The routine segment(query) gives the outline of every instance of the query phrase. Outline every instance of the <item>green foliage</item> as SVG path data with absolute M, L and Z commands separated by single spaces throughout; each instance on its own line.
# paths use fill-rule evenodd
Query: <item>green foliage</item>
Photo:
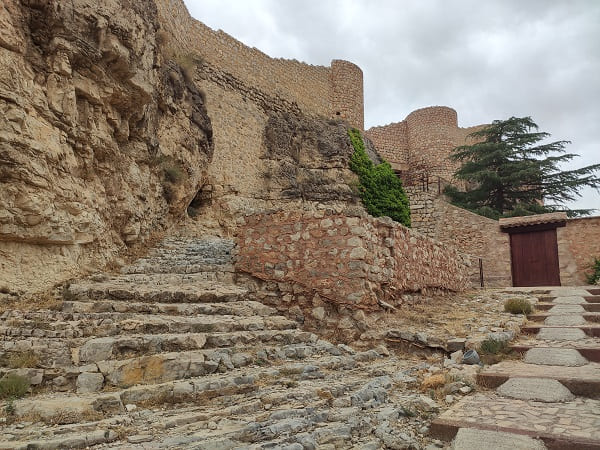
M 537 132 L 538 127 L 530 117 L 517 118 L 512 117 L 506 120 L 497 120 L 470 136 L 479 141 L 472 145 L 457 147 L 451 157 L 463 164 L 455 174 L 456 178 L 466 181 L 475 187 L 464 193 L 450 186 L 445 191 L 453 204 L 493 219 L 504 217 L 535 214 L 565 210 L 571 217 L 589 214 L 591 210 L 568 210 L 563 204 L 580 196 L 579 190 L 586 186 L 600 189 L 600 178 L 595 173 L 600 170 L 600 163 L 578 169 L 562 171 L 558 166 L 571 160 L 578 155 L 564 152 L 569 141 L 558 141 L 547 143 L 539 143 L 551 135 L 544 132 Z
M 507 300 L 504 304 L 504 308 L 505 312 L 508 312 L 512 314 L 530 314 L 532 311 L 532 307 L 530 303 L 526 300 L 521 298 L 512 298 Z
M 596 257 L 595 259 L 594 257 L 594 261 L 590 266 L 591 271 L 592 269 L 592 274 L 586 274 L 586 278 L 588 283 L 591 285 L 599 284 L 600 280 L 600 257 Z
M 481 342 L 479 349 L 479 353 L 483 355 L 492 355 L 505 354 L 509 352 L 510 350 L 506 341 L 502 341 L 490 338 L 488 338 Z
M 3 377 L 0 381 L 0 398 L 20 398 L 26 395 L 27 391 L 29 390 L 30 384 L 29 380 L 25 377 L 14 374 L 8 374 Z
M 376 217 L 387 216 L 404 225 L 410 227 L 410 211 L 409 202 L 402 186 L 402 182 L 393 171 L 389 163 L 385 161 L 378 165 L 373 164 L 366 153 L 363 140 L 359 130 L 351 128 L 348 132 L 354 151 L 350 161 L 350 169 L 359 176 L 360 184 L 358 188 L 359 194 L 368 213 Z

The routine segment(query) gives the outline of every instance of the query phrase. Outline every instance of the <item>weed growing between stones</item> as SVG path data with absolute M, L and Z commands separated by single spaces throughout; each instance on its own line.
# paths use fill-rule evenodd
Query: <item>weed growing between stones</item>
M 27 351 L 15 352 L 11 353 L 7 361 L 7 366 L 14 369 L 21 368 L 33 368 L 37 366 L 39 359 L 35 352 L 31 350 L 25 350 Z
M 489 338 L 481 342 L 478 350 L 481 361 L 485 364 L 490 365 L 498 362 L 511 356 L 512 355 L 512 351 L 509 346 L 507 341 L 495 340 L 497 339 Z
M 595 285 L 600 283 L 600 257 L 596 257 L 595 259 L 594 257 L 594 261 L 590 266 L 590 268 L 592 272 L 590 274 L 586 274 L 586 278 L 587 282 L 591 285 Z
M 512 298 L 507 300 L 504 304 L 504 308 L 505 312 L 508 312 L 514 314 L 530 314 L 532 311 L 532 307 L 530 303 L 526 300 L 521 298 Z
M 19 375 L 13 374 L 8 374 L 3 377 L 0 381 L 0 399 L 15 399 L 24 397 L 27 393 L 29 389 L 30 385 L 29 380 L 25 377 Z
M 390 164 L 384 161 L 380 164 L 376 165 L 370 160 L 365 150 L 364 143 L 360 131 L 356 129 L 350 129 L 348 132 L 354 151 L 350 161 L 350 169 L 360 177 L 359 194 L 363 203 L 369 214 L 375 217 L 387 216 L 409 228 L 411 224 L 409 200 L 402 186 L 402 182 L 393 171 Z

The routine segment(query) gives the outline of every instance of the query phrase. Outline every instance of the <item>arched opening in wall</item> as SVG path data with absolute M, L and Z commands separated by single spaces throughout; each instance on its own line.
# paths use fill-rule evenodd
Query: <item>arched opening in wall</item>
M 194 218 L 200 215 L 203 209 L 204 208 L 212 205 L 212 185 L 208 184 L 203 186 L 199 189 L 194 197 L 191 201 L 187 208 L 187 213 L 189 217 Z
M 341 116 L 341 112 L 338 111 L 334 114 L 337 116 Z

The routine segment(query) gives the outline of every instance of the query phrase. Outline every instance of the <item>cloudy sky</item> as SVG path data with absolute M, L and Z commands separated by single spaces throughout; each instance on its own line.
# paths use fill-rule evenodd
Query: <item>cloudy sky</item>
M 600 163 L 600 0 L 304 0 L 184 0 L 192 16 L 215 29 L 221 29 L 248 45 L 256 47 L 271 56 L 302 60 L 311 64 L 328 65 L 332 59 L 345 59 L 358 64 L 364 72 L 365 128 L 400 121 L 413 110 L 432 105 L 450 106 L 458 111 L 459 126 L 466 127 L 515 116 L 531 116 L 543 131 L 551 133 L 553 140 L 570 140 L 569 152 L 582 155 L 564 169 Z M 600 192 L 587 188 L 580 200 L 570 205 L 574 208 L 600 208 Z

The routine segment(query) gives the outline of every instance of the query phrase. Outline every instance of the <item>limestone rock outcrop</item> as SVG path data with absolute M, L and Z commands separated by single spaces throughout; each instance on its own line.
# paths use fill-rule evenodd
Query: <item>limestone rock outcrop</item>
M 15 289 L 29 289 L 66 278 L 92 262 L 98 267 L 127 246 L 144 241 L 152 232 L 162 230 L 179 217 L 206 180 L 206 169 L 213 154 L 212 127 L 204 105 L 204 96 L 178 65 L 163 58 L 157 40 L 160 27 L 155 2 L 148 0 L 131 2 L 75 0 L 68 2 L 53 0 L 5 0 L 0 7 L 0 179 L 0 283 Z

